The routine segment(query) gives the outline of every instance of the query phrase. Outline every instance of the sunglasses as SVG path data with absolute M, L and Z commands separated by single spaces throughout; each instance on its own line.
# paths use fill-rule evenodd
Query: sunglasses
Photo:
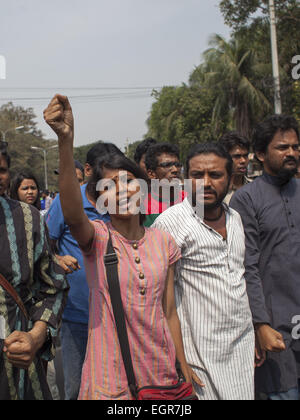
M 171 161 L 169 162 L 164 162 L 157 165 L 158 167 L 165 168 L 170 168 L 174 166 L 177 168 L 181 168 L 182 166 L 182 164 L 180 162 L 176 161 Z

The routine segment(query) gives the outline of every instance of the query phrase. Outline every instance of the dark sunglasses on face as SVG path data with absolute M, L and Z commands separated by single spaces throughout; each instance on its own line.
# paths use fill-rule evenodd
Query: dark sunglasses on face
M 182 164 L 180 162 L 176 161 L 172 161 L 170 162 L 164 162 L 157 165 L 158 167 L 165 168 L 170 168 L 174 166 L 177 168 L 181 168 L 182 166 Z

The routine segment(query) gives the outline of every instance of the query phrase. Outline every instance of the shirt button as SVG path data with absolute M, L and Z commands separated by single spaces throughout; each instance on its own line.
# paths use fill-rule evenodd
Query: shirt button
M 144 279 L 145 277 L 143 273 L 140 273 L 139 276 L 140 279 Z
M 136 256 L 135 261 L 138 265 L 140 263 L 140 259 L 141 258 L 137 257 Z
M 138 249 L 138 245 L 135 243 L 131 246 L 133 246 L 133 249 L 137 250 Z
M 146 289 L 144 288 L 143 288 L 141 290 L 140 288 L 140 293 L 143 297 L 146 293 Z

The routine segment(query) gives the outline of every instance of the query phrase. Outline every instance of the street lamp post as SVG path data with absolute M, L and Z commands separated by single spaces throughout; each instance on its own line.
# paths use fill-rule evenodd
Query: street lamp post
M 47 165 L 47 154 L 49 150 L 54 149 L 58 147 L 58 145 L 55 145 L 47 148 L 43 148 L 41 147 L 31 146 L 32 151 L 33 150 L 38 150 L 43 152 L 44 164 L 44 173 L 45 185 L 45 189 L 48 190 L 48 182 Z
M 4 131 L 0 130 L 2 139 L 3 142 L 7 141 L 6 140 L 6 133 L 8 133 L 10 131 L 14 131 L 14 130 L 16 131 L 21 129 L 25 127 L 24 126 L 20 126 L 15 128 L 9 129 Z
M 274 92 L 275 108 L 275 114 L 282 114 L 282 106 L 280 88 L 280 78 L 279 67 L 278 50 L 277 41 L 276 24 L 276 20 L 274 0 L 269 0 L 270 21 L 271 29 L 271 38 L 272 60 L 273 74 L 274 82 L 274 86 L 275 94 Z

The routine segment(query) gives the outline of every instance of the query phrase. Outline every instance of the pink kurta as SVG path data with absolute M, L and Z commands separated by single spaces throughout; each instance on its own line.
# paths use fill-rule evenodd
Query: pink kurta
M 180 252 L 174 240 L 169 234 L 153 228 L 146 228 L 144 237 L 139 241 L 131 241 L 126 239 L 114 229 L 110 223 L 106 225 L 101 221 L 94 221 L 95 237 L 91 252 L 85 256 L 85 264 L 90 291 L 89 336 L 86 356 L 83 368 L 80 394 L 79 399 L 97 400 L 102 399 L 132 399 L 128 386 L 125 370 L 123 363 L 109 294 L 105 267 L 103 258 L 106 250 L 108 239 L 108 226 L 111 231 L 113 244 L 119 260 L 118 268 L 122 299 L 124 308 L 131 351 L 138 387 L 153 385 L 171 385 L 177 381 L 177 375 L 175 367 L 176 354 L 174 345 L 163 310 L 162 301 L 166 282 L 168 267 L 180 258 Z

